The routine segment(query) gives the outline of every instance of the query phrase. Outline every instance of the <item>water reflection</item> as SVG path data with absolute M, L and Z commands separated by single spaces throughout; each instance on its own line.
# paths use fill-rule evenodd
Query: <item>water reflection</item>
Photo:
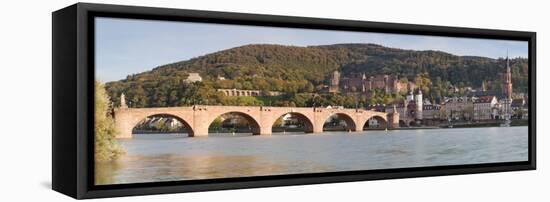
M 271 162 L 256 156 L 235 156 L 211 155 L 191 156 L 187 157 L 170 154 L 164 154 L 160 155 L 147 156 L 139 155 L 127 155 L 115 162 L 107 163 L 100 163 L 96 165 L 96 185 L 106 184 L 129 183 L 145 182 L 166 181 L 221 178 L 251 176 L 259 176 L 279 174 L 287 174 L 290 172 L 289 168 L 296 165 L 292 165 L 287 162 Z M 310 169 L 322 171 L 327 170 L 322 167 L 309 164 Z
M 527 127 L 513 127 L 509 128 L 440 129 L 418 131 L 411 130 L 393 131 L 370 131 L 359 133 L 335 132 L 327 132 L 321 135 L 306 135 L 280 134 L 269 136 L 214 136 L 207 138 L 193 138 L 172 134 L 145 134 L 137 135 L 132 139 L 120 141 L 127 151 L 126 155 L 114 162 L 96 164 L 95 184 L 112 184 L 221 178 L 286 174 L 394 168 L 483 163 L 521 161 L 527 160 Z

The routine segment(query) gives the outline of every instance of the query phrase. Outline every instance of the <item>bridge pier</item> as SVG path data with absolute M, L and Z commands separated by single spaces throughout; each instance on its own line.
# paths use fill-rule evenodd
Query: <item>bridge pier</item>
M 272 126 L 270 125 L 269 127 L 265 126 L 260 128 L 258 136 L 259 135 L 271 135 L 272 133 Z M 254 135 L 256 135 L 255 133 Z
M 399 128 L 399 118 L 400 114 L 395 110 L 395 108 L 394 106 L 394 111 L 392 113 L 388 113 L 387 116 L 386 121 L 387 119 L 386 124 L 387 124 L 386 127 L 390 129 L 394 129 Z
M 320 127 L 314 127 L 313 132 L 314 133 L 316 134 L 324 132 L 323 131 L 323 127 L 322 126 Z
M 202 128 L 196 128 L 194 129 L 194 133 L 192 136 L 191 134 L 188 136 L 193 137 L 207 137 L 208 135 L 208 127 L 204 128 L 200 127 Z
M 132 138 L 132 131 L 135 124 L 133 118 L 130 113 L 126 112 L 129 110 L 126 108 L 117 108 L 119 109 L 115 109 L 114 118 L 114 122 L 117 133 L 116 138 L 123 139 Z
M 354 128 L 353 132 L 362 132 L 363 130 L 363 125 L 359 124 L 356 124 L 355 129 Z

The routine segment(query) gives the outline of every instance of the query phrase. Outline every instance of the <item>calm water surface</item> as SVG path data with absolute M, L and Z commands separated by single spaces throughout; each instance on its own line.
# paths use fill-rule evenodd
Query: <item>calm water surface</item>
M 505 128 L 493 127 L 491 128 L 441 129 L 382 131 L 368 131 L 352 133 L 344 132 L 327 132 L 320 134 L 276 134 L 269 136 L 216 136 L 192 138 L 174 134 L 139 134 L 128 140 L 119 140 L 128 153 L 115 162 L 96 164 L 96 184 L 113 184 L 233 177 L 344 171 L 429 166 L 524 161 L 528 160 L 528 127 L 515 127 Z

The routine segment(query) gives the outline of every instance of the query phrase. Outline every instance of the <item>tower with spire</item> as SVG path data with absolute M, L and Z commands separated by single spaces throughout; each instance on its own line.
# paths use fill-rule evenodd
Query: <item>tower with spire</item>
M 512 114 L 511 104 L 512 102 L 512 84 L 511 69 L 510 67 L 508 54 L 507 52 L 506 63 L 506 71 L 504 75 L 502 87 L 503 89 L 503 99 L 501 99 L 501 110 L 503 117 L 507 120 L 509 120 Z
M 502 92 L 505 97 L 509 99 L 512 99 L 512 83 L 511 68 L 510 68 L 508 55 L 507 54 L 506 61 L 506 73 L 504 74 L 503 83 L 503 92 Z

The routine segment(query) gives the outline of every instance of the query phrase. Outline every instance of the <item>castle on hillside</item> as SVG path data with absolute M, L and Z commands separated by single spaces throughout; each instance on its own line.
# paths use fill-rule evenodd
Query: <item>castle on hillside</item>
M 339 93 L 340 87 L 339 89 L 340 79 L 340 73 L 338 71 L 334 71 L 331 76 L 329 84 L 329 92 L 332 93 Z
M 391 94 L 405 91 L 415 89 L 416 85 L 412 82 L 406 81 L 406 79 L 400 80 L 398 76 L 394 75 L 387 75 L 385 74 L 368 76 L 364 73 L 351 75 L 350 77 L 345 77 L 341 78 L 341 73 L 335 70 L 331 76 L 329 88 L 329 92 L 333 93 L 337 93 L 341 90 L 345 92 L 357 92 L 364 93 L 368 95 L 372 93 L 376 89 L 381 90 L 387 93 Z

